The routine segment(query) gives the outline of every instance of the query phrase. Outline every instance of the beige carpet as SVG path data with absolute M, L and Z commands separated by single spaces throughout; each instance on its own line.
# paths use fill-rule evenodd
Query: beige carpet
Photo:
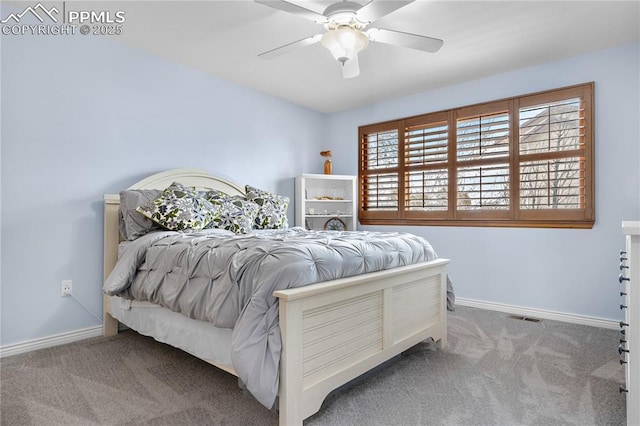
M 422 344 L 329 396 L 320 412 L 305 421 L 306 425 L 625 425 L 625 399 L 617 390 L 624 378 L 617 351 L 619 332 L 544 320 L 538 323 L 509 319 L 507 314 L 459 307 L 449 317 L 449 348 L 437 352 L 432 344 Z M 113 338 L 98 338 L 6 358 L 0 361 L 1 425 L 277 425 L 277 416 L 240 391 L 236 378 L 182 352 L 132 332 L 125 332 Z

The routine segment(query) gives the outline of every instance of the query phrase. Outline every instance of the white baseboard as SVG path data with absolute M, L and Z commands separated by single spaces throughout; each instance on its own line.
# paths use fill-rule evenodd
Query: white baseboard
M 553 320 L 583 325 L 609 329 L 620 329 L 619 321 L 610 320 L 565 313 L 524 307 L 476 300 L 456 297 L 456 305 L 478 308 L 502 312 L 510 314 L 533 318 Z
M 611 329 L 619 329 L 619 322 L 617 321 L 551 311 L 483 301 L 463 298 L 456 298 L 456 305 L 471 307 L 502 312 L 510 314 L 534 318 L 553 320 L 596 327 Z M 56 346 L 90 338 L 102 336 L 102 325 L 78 330 L 0 347 L 0 358 L 24 353 L 40 349 Z
M 87 328 L 45 337 L 8 345 L 0 347 L 0 358 L 24 353 L 36 350 L 60 345 L 69 343 L 94 337 L 102 336 L 102 325 L 98 326 Z

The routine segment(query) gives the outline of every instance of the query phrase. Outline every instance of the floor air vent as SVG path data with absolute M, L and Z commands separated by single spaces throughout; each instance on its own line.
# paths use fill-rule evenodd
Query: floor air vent
M 542 320 L 535 318 L 527 317 L 523 316 L 511 315 L 507 317 L 510 319 L 512 319 L 526 321 L 537 323 L 538 323 Z

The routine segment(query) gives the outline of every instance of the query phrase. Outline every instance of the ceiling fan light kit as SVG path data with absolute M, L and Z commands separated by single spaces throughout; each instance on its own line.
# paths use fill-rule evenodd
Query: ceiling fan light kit
M 330 30 L 323 34 L 320 41 L 323 47 L 329 50 L 336 60 L 343 64 L 347 61 L 353 59 L 357 54 L 368 46 L 369 42 L 369 38 L 361 31 L 348 26 L 344 26 L 336 29 Z
M 372 0 L 363 6 L 358 3 L 347 1 L 342 1 L 329 5 L 322 14 L 317 13 L 289 1 L 283 0 L 253 0 L 256 2 L 283 11 L 294 14 L 324 25 L 326 30 L 324 34 L 308 37 L 265 52 L 258 55 L 261 59 L 269 59 L 297 48 L 320 42 L 342 66 L 343 78 L 350 78 L 358 76 L 360 72 L 358 60 L 358 53 L 365 49 L 371 41 L 395 45 L 433 53 L 440 49 L 443 44 L 442 40 L 415 34 L 380 28 L 370 28 L 366 33 L 363 31 L 366 26 L 415 0 L 377 1 Z

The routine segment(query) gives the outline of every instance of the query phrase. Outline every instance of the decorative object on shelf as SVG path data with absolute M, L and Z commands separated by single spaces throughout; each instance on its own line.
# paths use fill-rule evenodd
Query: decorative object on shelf
M 326 158 L 324 164 L 324 174 L 328 175 L 332 174 L 332 162 L 331 160 L 332 152 L 329 150 L 325 151 L 320 151 L 320 155 Z
M 321 196 L 317 196 L 319 197 L 314 197 L 313 200 L 323 201 L 327 201 L 336 200 L 341 201 L 345 199 L 343 197 L 339 197 Z
M 340 219 L 336 217 L 330 219 L 325 223 L 324 228 L 325 230 L 344 231 L 346 230 L 346 224 Z

